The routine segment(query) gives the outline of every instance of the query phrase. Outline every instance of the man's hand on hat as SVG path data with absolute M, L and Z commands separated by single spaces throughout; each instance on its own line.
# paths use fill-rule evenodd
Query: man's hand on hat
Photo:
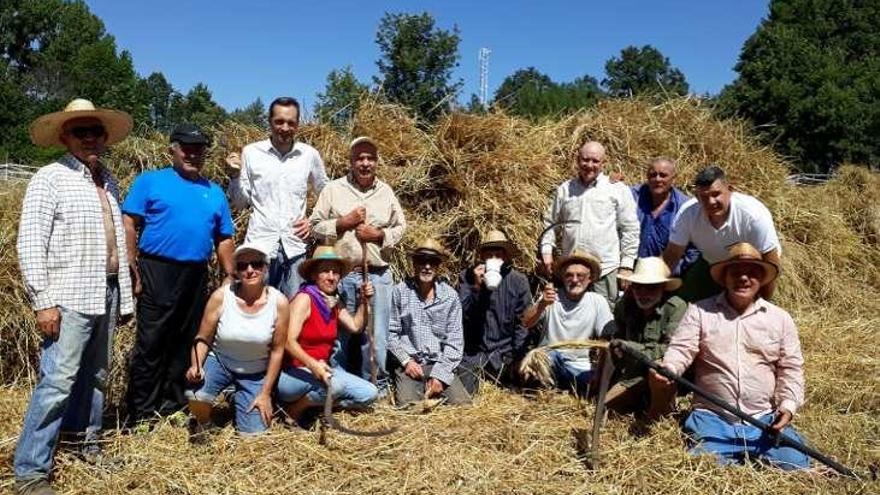
M 52 307 L 36 311 L 36 320 L 38 328 L 43 335 L 54 341 L 58 339 L 60 328 L 60 324 L 61 316 L 58 307 Z
M 364 242 L 381 243 L 384 239 L 384 234 L 382 230 L 374 226 L 362 223 L 355 227 L 355 232 L 357 240 Z

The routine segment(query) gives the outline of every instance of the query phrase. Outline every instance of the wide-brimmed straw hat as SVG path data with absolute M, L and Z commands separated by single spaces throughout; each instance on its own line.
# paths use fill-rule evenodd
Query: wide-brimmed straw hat
M 267 253 L 263 251 L 260 247 L 255 244 L 251 243 L 244 243 L 235 249 L 233 256 L 233 261 L 237 262 L 242 255 L 247 254 L 256 254 L 259 258 L 265 262 L 269 262 L 269 257 Z
M 65 146 L 61 139 L 64 124 L 71 119 L 82 118 L 94 118 L 99 119 L 106 130 L 107 134 L 106 145 L 112 145 L 124 139 L 132 129 L 133 123 L 131 116 L 123 111 L 96 108 L 91 101 L 84 99 L 74 99 L 61 111 L 44 115 L 34 120 L 29 127 L 30 136 L 33 143 L 38 146 L 57 146 L 61 147 Z
M 300 276 L 307 280 L 311 280 L 314 269 L 322 262 L 329 262 L 334 263 L 341 277 L 344 277 L 350 270 L 350 266 L 348 262 L 337 253 L 332 246 L 319 246 L 314 251 L 311 258 L 301 263 L 298 269 Z
M 411 257 L 423 256 L 436 258 L 440 260 L 441 262 L 446 260 L 449 256 L 449 254 L 440 242 L 432 238 L 426 238 L 419 242 L 415 248 L 410 253 Z
M 478 246 L 477 251 L 478 253 L 485 249 L 492 248 L 500 248 L 505 250 L 508 256 L 513 256 L 517 250 L 516 246 L 512 243 L 502 231 L 493 229 L 489 231 Z
M 590 280 L 592 284 L 599 279 L 601 272 L 601 264 L 599 259 L 593 254 L 583 250 L 575 249 L 570 255 L 562 257 L 558 263 L 555 272 L 557 278 L 561 279 L 564 272 L 567 267 L 572 264 L 577 263 L 585 265 L 590 268 Z
M 634 284 L 649 285 L 664 284 L 664 291 L 673 291 L 678 289 L 681 285 L 681 279 L 672 277 L 667 264 L 659 257 L 647 257 L 638 259 L 634 271 L 628 275 L 624 274 L 618 275 L 619 279 L 628 281 Z
M 757 265 L 763 267 L 764 275 L 760 282 L 761 287 L 776 279 L 779 273 L 779 267 L 775 263 L 764 260 L 760 252 L 748 242 L 740 242 L 732 245 L 728 247 L 728 258 L 722 261 L 714 264 L 710 267 L 710 273 L 713 280 L 720 285 L 724 286 L 724 278 L 725 270 L 730 266 L 736 264 L 745 263 Z

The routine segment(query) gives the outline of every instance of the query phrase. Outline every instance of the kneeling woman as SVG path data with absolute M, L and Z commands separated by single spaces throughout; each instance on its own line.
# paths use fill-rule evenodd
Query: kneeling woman
M 235 250 L 234 257 L 237 281 L 214 290 L 206 306 L 199 331 L 192 348 L 191 365 L 186 376 L 192 387 L 187 392 L 190 410 L 195 419 L 190 422 L 191 441 L 199 442 L 204 436 L 198 436 L 209 423 L 213 402 L 218 394 L 230 385 L 234 385 L 235 427 L 240 434 L 254 434 L 262 432 L 269 426 L 273 413 L 271 395 L 282 365 L 287 332 L 289 307 L 287 300 L 279 291 L 266 285 L 267 255 L 255 246 L 244 245 Z
M 340 281 L 349 270 L 348 263 L 329 246 L 321 246 L 316 249 L 312 257 L 300 265 L 299 273 L 306 282 L 290 302 L 290 317 L 286 348 L 289 359 L 279 379 L 278 396 L 280 401 L 287 404 L 286 411 L 291 418 L 297 419 L 306 408 L 323 404 L 329 386 L 331 395 L 338 406 L 347 409 L 365 408 L 377 398 L 378 389 L 369 382 L 337 366 L 331 367 L 328 362 L 336 340 L 338 324 L 351 333 L 358 333 L 364 324 L 364 310 L 373 294 L 372 285 L 368 282 L 361 287 L 360 296 L 364 298 L 353 317 L 339 299 L 337 288 Z

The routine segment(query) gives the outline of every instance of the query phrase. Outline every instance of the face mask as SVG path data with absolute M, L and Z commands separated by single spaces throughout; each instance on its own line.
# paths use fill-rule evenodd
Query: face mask
M 498 288 L 502 280 L 501 268 L 503 264 L 503 260 L 499 258 L 492 258 L 485 261 L 486 269 L 484 279 L 485 284 L 488 289 L 493 291 Z

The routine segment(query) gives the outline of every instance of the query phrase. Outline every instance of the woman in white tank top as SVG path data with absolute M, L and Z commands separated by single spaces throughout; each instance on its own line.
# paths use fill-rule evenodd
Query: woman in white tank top
M 191 353 L 191 366 L 185 375 L 191 386 L 187 393 L 189 407 L 193 417 L 190 421 L 190 441 L 203 443 L 213 404 L 218 394 L 230 385 L 234 385 L 235 425 L 238 432 L 245 435 L 261 433 L 268 428 L 272 417 L 271 394 L 281 368 L 288 323 L 288 301 L 280 292 L 265 283 L 268 259 L 267 255 L 257 247 L 245 244 L 236 249 L 234 258 L 237 282 L 217 288 L 208 301 Z

